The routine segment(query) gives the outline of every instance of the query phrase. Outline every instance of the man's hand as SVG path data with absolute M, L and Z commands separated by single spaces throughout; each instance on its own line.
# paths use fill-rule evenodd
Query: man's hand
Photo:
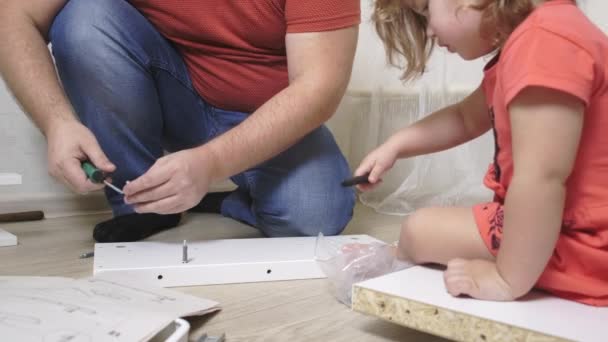
M 369 172 L 369 184 L 361 184 L 356 187 L 362 191 L 369 191 L 376 187 L 382 180 L 382 176 L 393 167 L 398 155 L 397 149 L 392 147 L 389 141 L 374 150 L 367 155 L 354 173 L 355 176 L 359 176 Z
M 183 212 L 198 204 L 206 194 L 210 184 L 213 180 L 214 164 L 209 155 L 200 149 L 189 149 L 170 154 L 159 159 L 155 163 L 145 174 L 133 181 L 128 183 L 123 189 L 125 196 L 125 203 L 133 205 L 136 212 L 141 213 L 147 213 L 170 214 Z
M 103 152 L 96 139 L 89 129 L 76 120 L 62 122 L 55 125 L 48 129 L 47 133 L 48 149 L 48 163 L 49 173 L 54 177 L 64 183 L 77 193 L 85 193 L 103 188 L 104 184 L 95 184 L 88 180 L 84 172 L 81 167 L 81 162 L 85 160 L 91 161 L 96 167 L 105 172 L 110 173 L 114 171 L 116 167 L 112 164 Z
M 450 261 L 444 274 L 444 280 L 447 291 L 454 296 L 467 295 L 473 298 L 484 300 L 499 301 L 510 301 L 517 298 L 510 286 L 502 277 L 499 272 L 495 262 L 484 260 L 473 260 L 455 259 Z

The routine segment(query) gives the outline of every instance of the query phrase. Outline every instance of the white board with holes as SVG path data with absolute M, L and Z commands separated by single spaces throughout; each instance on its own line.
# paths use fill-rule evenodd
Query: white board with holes
M 94 276 L 98 277 L 118 279 L 122 277 L 132 278 L 140 284 L 167 287 L 220 284 L 323 278 L 325 277 L 315 260 L 316 237 L 288 237 L 280 238 L 230 239 L 221 240 L 188 241 L 188 263 L 182 263 L 182 242 L 166 242 L 99 243 L 95 245 L 94 258 Z M 348 243 L 369 243 L 377 240 L 367 235 L 344 235 L 324 238 L 339 244 Z

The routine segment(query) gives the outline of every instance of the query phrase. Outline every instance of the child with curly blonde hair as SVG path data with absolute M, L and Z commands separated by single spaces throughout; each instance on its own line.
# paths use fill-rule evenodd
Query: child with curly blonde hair
M 373 20 L 386 49 L 389 63 L 404 69 L 402 79 L 409 80 L 422 73 L 434 46 L 444 47 L 468 61 L 493 53 L 497 54 L 484 68 L 484 78 L 479 88 L 460 102 L 442 109 L 399 131 L 364 158 L 354 175 L 368 174 L 369 184 L 357 186 L 364 192 L 374 188 L 397 159 L 445 150 L 476 138 L 492 129 L 495 140 L 495 155 L 483 183 L 495 193 L 493 201 L 467 208 L 451 207 L 420 209 L 403 222 L 397 253 L 397 258 L 417 263 L 437 263 L 447 265 L 444 276 L 447 291 L 454 296 L 467 295 L 478 299 L 506 301 L 521 297 L 536 287 L 565 298 L 596 306 L 608 306 L 608 133 L 608 37 L 586 18 L 573 0 L 376 0 Z

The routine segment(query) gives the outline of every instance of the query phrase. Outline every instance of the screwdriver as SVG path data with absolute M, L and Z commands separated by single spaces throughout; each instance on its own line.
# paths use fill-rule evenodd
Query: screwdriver
M 87 161 L 81 163 L 81 166 L 87 177 L 90 181 L 97 184 L 104 183 L 104 184 L 120 194 L 124 194 L 122 190 L 118 188 L 105 179 L 109 176 L 101 170 L 95 167 L 94 165 Z

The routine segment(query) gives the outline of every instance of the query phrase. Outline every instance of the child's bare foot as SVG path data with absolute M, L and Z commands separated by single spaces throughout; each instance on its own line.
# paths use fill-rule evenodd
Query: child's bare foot
M 504 280 L 498 272 L 496 263 L 484 260 L 471 260 L 455 259 L 450 261 L 444 274 L 444 280 L 447 291 L 453 296 L 466 295 L 475 298 L 484 300 L 505 301 L 515 300 L 510 287 Z

